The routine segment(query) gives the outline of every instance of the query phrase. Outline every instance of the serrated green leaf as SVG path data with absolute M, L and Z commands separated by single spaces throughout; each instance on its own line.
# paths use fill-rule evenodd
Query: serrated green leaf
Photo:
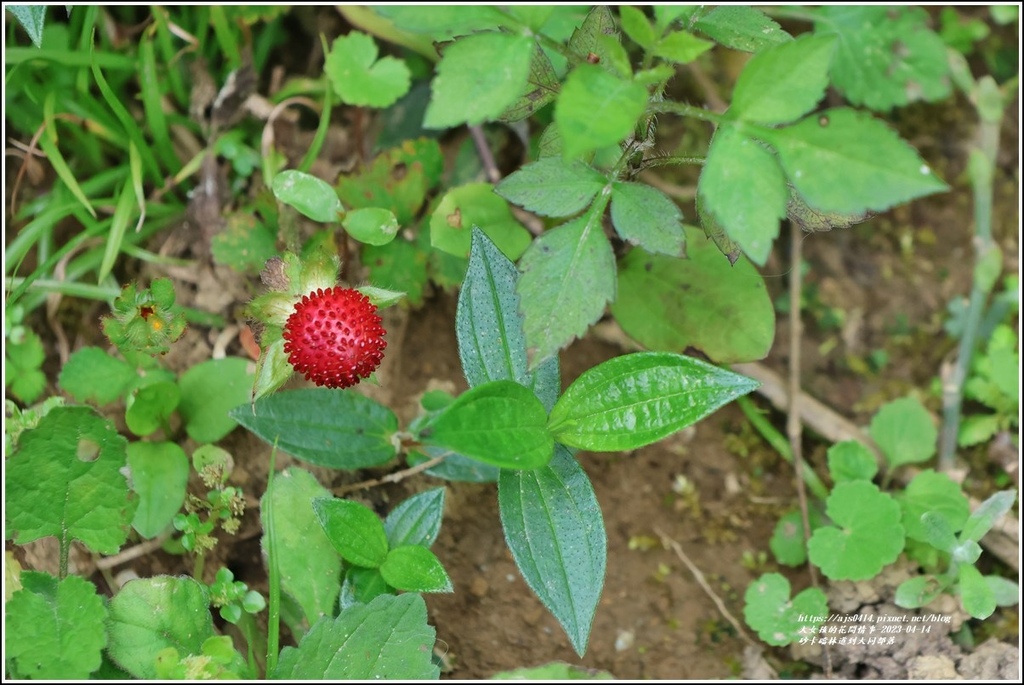
M 424 124 L 425 128 L 446 128 L 465 124 L 474 125 L 499 118 L 505 110 L 516 102 L 526 89 L 535 45 L 533 37 L 489 32 L 477 34 L 460 39 L 446 49 L 438 66 L 432 89 L 432 96 L 425 115 Z
M 251 408 L 248 403 L 230 412 L 235 420 L 270 444 L 276 444 L 279 449 L 312 464 L 333 468 L 356 469 L 383 464 L 396 456 L 397 448 L 392 439 L 398 428 L 398 419 L 388 408 L 361 394 L 350 390 L 335 390 L 323 388 L 311 388 L 283 392 L 258 400 Z
M 312 503 L 316 498 L 329 497 L 331 493 L 321 486 L 312 474 L 300 468 L 291 467 L 275 475 L 271 486 L 261 499 L 260 519 L 264 533 L 260 544 L 265 556 L 272 552 L 280 574 L 282 590 L 299 604 L 308 623 L 312 625 L 322 617 L 333 615 L 340 588 L 341 560 L 317 520 Z
M 791 36 L 774 21 L 757 8 L 739 5 L 720 5 L 697 19 L 695 27 L 725 47 L 748 52 L 754 52 L 792 40 Z
M 391 549 L 380 567 L 380 572 L 384 580 L 392 587 L 407 592 L 442 592 L 449 593 L 453 591 L 451 581 L 438 558 L 428 548 L 418 545 L 406 545 Z
M 863 444 L 854 440 L 846 440 L 830 447 L 827 452 L 827 457 L 829 472 L 834 483 L 859 480 L 871 481 L 877 473 L 878 466 L 874 456 Z
M 216 442 L 232 431 L 237 424 L 231 413 L 232 409 L 249 400 L 254 378 L 249 371 L 250 360 L 234 357 L 229 357 L 200 363 L 187 370 L 180 378 L 178 383 L 181 391 L 181 401 L 177 409 L 184 422 L 187 433 L 198 442 Z
M 110 355 L 102 349 L 95 347 L 84 347 L 72 354 L 62 369 L 57 383 L 78 402 L 94 402 L 99 405 L 105 405 L 115 401 L 128 391 L 131 384 L 136 378 L 136 371 L 127 363 Z
M 135 390 L 127 396 L 125 419 L 126 424 L 130 431 L 138 436 L 146 436 L 166 425 L 169 418 L 179 404 L 180 398 L 180 392 L 176 383 L 169 381 L 156 381 Z
M 666 195 L 653 187 L 639 183 L 614 182 L 612 190 L 611 203 L 611 218 L 616 231 L 622 239 L 642 247 L 649 252 L 678 257 L 685 253 L 685 236 L 681 224 L 682 214 L 677 205 Z
M 345 571 L 339 599 L 340 609 L 344 610 L 355 604 L 366 604 L 382 594 L 394 594 L 394 589 L 387 585 L 380 573 L 379 569 L 350 566 Z
M 388 542 L 382 522 L 372 510 L 358 502 L 330 497 L 314 498 L 312 505 L 318 521 L 331 543 L 345 561 L 360 567 L 376 568 L 382 564 L 388 552 Z
M 494 380 L 512 380 L 532 389 L 547 411 L 553 406 L 559 394 L 561 384 L 558 358 L 554 357 L 542 363 L 532 372 L 528 368 L 522 316 L 519 312 L 520 300 L 515 290 L 519 275 L 511 261 L 501 253 L 485 234 L 477 229 L 473 233 L 473 244 L 470 261 L 459 297 L 456 318 L 456 329 L 461 365 L 470 387 Z
M 414 140 L 408 140 L 376 157 L 370 167 L 358 175 L 340 177 L 336 185 L 337 194 L 345 205 L 353 209 L 378 208 L 389 210 L 394 214 L 400 226 L 409 226 L 414 224 L 429 190 L 439 183 L 444 163 L 439 143 L 434 139 L 420 138 Z
M 189 461 L 184 451 L 177 444 L 168 442 L 140 442 L 129 443 L 127 450 L 128 467 L 131 471 L 132 489 L 140 497 L 132 525 L 139 534 L 148 539 L 156 536 L 169 526 L 174 516 L 180 510 L 185 499 L 189 473 Z
M 863 580 L 876 576 L 883 567 L 896 560 L 904 546 L 905 536 L 899 504 L 887 494 L 883 493 L 872 483 L 860 480 L 837 483 L 827 501 L 827 515 L 837 525 L 821 527 L 815 531 L 809 542 L 808 549 L 811 562 L 818 566 L 827 577 L 834 580 Z
M 826 232 L 838 228 L 846 228 L 870 219 L 874 214 L 869 211 L 864 211 L 848 214 L 832 211 L 822 211 L 811 208 L 796 190 L 792 184 L 787 182 L 789 196 L 786 209 L 787 215 L 791 221 L 795 223 L 805 232 Z
M 446 488 L 434 488 L 419 493 L 404 500 L 391 511 L 383 523 L 390 548 L 395 548 L 406 545 L 417 545 L 429 547 L 435 542 L 439 532 L 443 516 Z
M 759 383 L 750 379 L 683 355 L 659 352 L 640 352 L 617 357 L 588 370 L 569 386 L 551 411 L 548 428 L 558 441 L 568 446 L 597 451 L 632 450 L 655 442 L 694 423 L 734 399 L 755 389 Z
M 582 22 L 573 32 L 568 41 L 568 48 L 575 54 L 576 62 L 592 59 L 591 53 L 597 58 L 599 64 L 604 64 L 608 69 L 609 55 L 605 53 L 611 42 L 601 39 L 605 38 L 617 42 L 619 37 L 615 20 L 608 6 L 598 5 L 592 8 Z
M 1012 507 L 1016 500 L 1017 494 L 1015 490 L 1006 490 L 994 494 L 987 499 L 973 512 L 965 523 L 960 534 L 960 540 L 971 540 L 977 542 L 983 538 L 997 521 L 1005 515 Z
M 384 245 L 390 243 L 395 237 L 399 229 L 399 225 L 395 216 L 390 210 L 378 208 L 366 208 L 353 210 L 347 213 L 342 223 L 347 233 L 362 243 L 372 245 Z
M 936 452 L 938 433 L 932 416 L 919 400 L 913 397 L 897 399 L 882 406 L 872 419 L 868 432 L 885 455 L 891 468 L 895 468 L 904 464 L 919 463 L 930 459 Z
M 742 134 L 735 127 L 723 126 L 716 132 L 698 183 L 698 193 L 703 203 L 703 210 L 711 214 L 732 240 L 736 241 L 746 254 L 755 264 L 764 266 L 779 231 L 779 220 L 785 216 L 788 190 L 777 160 L 761 143 Z
M 645 87 L 632 81 L 622 79 L 596 65 L 582 64 L 571 72 L 564 84 L 555 106 L 554 119 L 561 137 L 563 155 L 567 158 L 576 158 L 587 152 L 618 143 L 628 136 L 643 112 L 647 102 L 647 91 Z
M 816 588 L 808 588 L 790 599 L 791 587 L 789 581 L 779 573 L 768 573 L 761 576 L 748 586 L 745 595 L 744 617 L 748 625 L 756 631 L 761 639 L 773 646 L 783 646 L 799 640 L 805 636 L 808 629 L 815 631 L 822 622 L 809 617 L 825 618 L 829 615 L 827 599 L 822 591 Z
M 546 427 L 547 411 L 531 390 L 513 381 L 498 380 L 479 385 L 462 394 L 449 406 L 437 414 L 418 435 L 423 444 L 443 448 L 486 463 L 510 469 L 531 469 L 545 465 L 552 458 L 553 440 Z
M 334 189 L 322 179 L 297 170 L 285 170 L 275 175 L 272 184 L 272 191 L 279 201 L 292 207 L 308 218 L 318 222 L 329 223 L 339 221 L 339 215 L 344 209 Z
M 108 651 L 111 658 L 135 678 L 152 680 L 157 678 L 156 661 L 159 652 L 166 648 L 174 648 L 180 656 L 201 655 L 204 641 L 214 636 L 213 622 L 209 610 L 209 597 L 206 587 L 189 577 L 163 576 L 132 580 L 125 584 L 110 602 L 110 617 L 108 625 L 110 640 Z
M 632 6 L 621 6 L 619 9 L 621 26 L 626 35 L 638 45 L 646 50 L 652 45 L 657 37 L 655 31 L 650 22 L 641 10 Z
M 517 122 L 529 117 L 555 99 L 560 89 L 561 84 L 548 56 L 540 46 L 536 44 L 531 58 L 528 78 L 525 92 L 503 112 L 499 119 L 505 122 Z M 528 6 L 510 6 L 510 9 L 523 9 Z
M 941 516 L 947 524 L 951 538 L 953 532 L 961 530 L 969 517 L 969 502 L 959 485 L 946 475 L 930 469 L 918 474 L 907 486 L 899 500 L 903 513 L 903 523 L 908 538 L 927 542 L 944 551 L 949 551 L 952 546 L 952 540 L 948 546 L 940 547 L 929 537 L 927 529 L 935 527 L 922 522 L 922 516 L 929 512 Z
M 960 565 L 958 579 L 959 591 L 963 608 L 971 616 L 976 619 L 982 620 L 986 619 L 994 613 L 996 608 L 996 599 L 993 590 L 982 575 L 972 564 Z
M 528 585 L 564 628 L 576 652 L 581 655 L 586 651 L 592 624 L 604 583 L 607 549 L 607 542 L 600 507 L 588 478 L 569 450 L 556 444 L 554 457 L 545 467 L 528 471 L 501 470 L 498 487 L 498 501 L 504 535 L 517 565 Z
M 602 231 L 601 221 L 604 205 L 598 202 L 588 213 L 543 234 L 532 243 L 520 261 L 521 276 L 517 287 L 524 319 L 523 325 L 531 368 L 536 368 L 574 339 L 581 336 L 603 314 L 606 304 L 615 295 L 615 268 L 612 247 Z
M 897 587 L 894 600 L 897 606 L 910 609 L 918 608 L 926 606 L 942 593 L 945 587 L 938 579 L 931 575 L 924 575 L 911 578 L 903 582 Z
M 699 349 L 716 363 L 733 363 L 761 359 L 768 353 L 775 335 L 775 312 L 762 278 L 748 260 L 743 259 L 731 266 L 713 245 L 693 229 L 688 229 L 688 259 L 682 260 L 633 250 L 620 261 L 618 269 L 618 294 L 611 306 L 611 312 L 627 334 L 649 350 L 674 352 L 693 347 Z
M 13 661 L 19 677 L 45 681 L 60 680 L 84 680 L 101 666 L 102 651 L 107 645 L 106 617 L 107 610 L 94 585 L 83 578 L 72 575 L 59 580 L 47 574 L 26 571 L 21 574 L 22 588 L 12 594 L 5 604 L 5 659 Z
M 115 554 L 126 539 L 136 502 L 131 499 L 123 470 L 126 464 L 126 440 L 119 435 L 112 424 L 85 407 L 56 407 L 41 419 L 37 427 L 21 435 L 18 449 L 6 462 L 5 484 L 6 532 L 18 544 L 25 544 L 43 537 L 54 536 L 65 545 L 76 539 L 93 551 L 102 554 Z
M 815 30 L 820 33 L 833 32 L 838 35 L 840 46 L 831 69 L 832 82 L 852 103 L 883 111 L 918 100 L 935 101 L 947 97 L 951 90 L 945 46 L 939 36 L 927 27 L 930 20 L 926 11 L 921 7 L 861 6 L 847 5 L 818 8 Z
M 518 259 L 529 246 L 532 236 L 515 218 L 505 200 L 494 193 L 494 187 L 489 183 L 468 183 L 450 190 L 446 193 L 431 216 L 430 225 L 431 244 L 442 251 L 461 257 L 468 257 L 471 249 L 472 228 L 480 227 L 509 259 Z
M 325 59 L 324 70 L 334 89 L 346 104 L 383 108 L 391 105 L 410 89 L 410 72 L 404 61 L 388 56 L 377 60 L 378 48 L 372 37 L 358 31 L 354 31 L 335 39 Z
M 948 189 L 947 185 L 925 164 L 916 151 L 883 123 L 866 113 L 846 108 L 837 108 L 806 118 L 797 124 L 773 131 L 770 142 L 777 150 L 779 161 L 790 181 L 808 205 L 814 209 L 850 214 L 884 210 L 900 203 Z
M 685 30 L 677 30 L 663 37 L 654 44 L 652 51 L 654 55 L 661 57 L 677 64 L 688 64 L 713 47 L 713 43 L 698 37 Z
M 297 648 L 286 647 L 282 652 L 278 667 L 270 676 L 277 680 L 367 680 L 384 679 L 411 680 L 430 680 L 439 678 L 439 668 L 432 663 L 431 657 L 435 639 L 435 630 L 426 623 L 426 606 L 420 594 L 409 593 L 398 596 L 388 594 L 380 595 L 367 604 L 358 604 L 348 607 L 336 618 L 324 617 L 303 637 Z
M 606 184 L 606 178 L 587 165 L 577 161 L 567 162 L 558 157 L 548 157 L 524 166 L 504 179 L 494 188 L 494 192 L 509 201 L 537 214 L 555 217 L 569 217 L 586 208 Z
M 814 36 L 806 34 L 795 40 L 787 41 L 763 50 L 755 55 L 745 66 L 736 83 L 729 115 L 738 119 L 767 124 L 782 124 L 794 121 L 811 111 L 823 97 L 828 84 L 828 71 L 835 45 L 834 36 Z

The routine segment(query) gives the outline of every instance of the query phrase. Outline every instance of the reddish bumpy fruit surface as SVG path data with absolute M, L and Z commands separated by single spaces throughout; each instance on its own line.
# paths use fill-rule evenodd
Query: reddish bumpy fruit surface
M 284 348 L 293 367 L 316 385 L 334 388 L 347 388 L 369 376 L 381 363 L 386 343 L 383 339 L 385 332 L 376 308 L 367 297 L 356 290 L 336 287 L 325 290 L 319 289 L 302 298 L 296 305 L 283 330 Z

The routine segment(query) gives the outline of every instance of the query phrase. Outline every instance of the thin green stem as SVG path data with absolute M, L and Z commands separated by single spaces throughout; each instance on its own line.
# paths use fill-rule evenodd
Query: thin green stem
M 706 162 L 706 157 L 682 156 L 667 156 L 663 157 L 655 157 L 644 160 L 637 168 L 637 173 L 650 168 L 664 166 L 687 165 L 702 165 Z
M 650 102 L 647 107 L 647 112 L 655 114 L 660 113 L 667 113 L 694 118 L 712 123 L 719 124 L 725 120 L 724 116 L 700 107 L 672 101 Z
M 276 439 L 269 460 L 267 489 L 263 499 L 266 528 L 264 534 L 267 541 L 267 563 L 269 572 L 267 645 L 266 674 L 268 678 L 272 677 L 276 668 L 279 645 L 281 598 L 281 579 L 274 526 L 274 512 L 272 506 L 272 497 L 276 458 L 277 442 Z

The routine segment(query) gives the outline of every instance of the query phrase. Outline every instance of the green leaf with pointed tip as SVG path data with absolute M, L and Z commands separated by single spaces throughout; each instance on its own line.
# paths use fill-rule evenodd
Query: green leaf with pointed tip
M 42 46 L 43 31 L 45 23 L 46 5 L 8 5 L 5 9 L 9 10 L 18 22 L 25 30 L 36 49 Z
M 873 216 L 873 212 L 867 211 L 846 214 L 838 212 L 817 210 L 809 206 L 796 190 L 792 184 L 787 182 L 789 194 L 786 210 L 788 218 L 799 226 L 804 232 L 826 232 L 838 228 L 846 228 L 868 220 Z
M 487 6 L 459 5 L 449 6 L 401 5 L 376 5 L 372 8 L 376 13 L 388 18 L 398 27 L 409 32 L 428 34 L 436 40 L 448 40 L 455 36 L 500 27 L 506 20 L 497 7 Z
M 325 59 L 324 72 L 343 102 L 353 105 L 380 108 L 388 107 L 409 90 L 410 82 L 410 72 L 404 61 L 388 56 L 378 59 L 378 48 L 373 38 L 358 31 L 351 32 L 334 40 Z
M 852 103 L 883 111 L 918 100 L 935 101 L 947 97 L 951 89 L 946 48 L 941 38 L 929 28 L 929 15 L 923 8 L 910 6 L 898 7 L 875 5 L 843 5 L 819 8 L 813 11 L 821 19 L 815 22 L 815 32 L 837 34 L 841 45 L 831 69 L 832 82 Z
M 530 68 L 525 92 L 502 113 L 498 120 L 505 122 L 516 122 L 527 118 L 554 100 L 561 88 L 561 84 L 548 56 L 538 43 L 534 48 L 530 63 Z M 527 7 L 525 6 L 510 6 L 510 9 Z
M 971 540 L 977 542 L 981 540 L 998 520 L 1004 516 L 1012 507 L 1016 500 L 1017 494 L 1015 490 L 1007 490 L 996 493 L 987 499 L 973 512 L 965 523 L 960 535 L 961 540 Z
M 399 229 L 399 225 L 396 218 L 392 212 L 386 209 L 376 208 L 365 208 L 350 211 L 346 214 L 342 224 L 348 234 L 361 243 L 372 245 L 384 245 L 390 243 L 395 237 Z
M 303 637 L 297 648 L 283 648 L 277 668 L 270 676 L 276 680 L 437 680 L 440 671 L 431 660 L 436 631 L 427 624 L 426 604 L 418 593 L 408 593 L 397 596 L 389 594 L 380 595 L 367 604 L 352 605 L 341 612 L 337 618 L 324 617 Z
M 761 576 L 748 586 L 745 594 L 744 618 L 748 625 L 756 631 L 761 639 L 773 646 L 783 646 L 799 640 L 806 635 L 808 629 L 816 631 L 821 622 L 814 620 L 808 621 L 806 617 L 824 617 L 829 615 L 827 599 L 823 592 L 816 588 L 807 588 L 795 597 L 790 598 L 791 588 L 789 581 L 779 573 L 768 573 Z
M 926 408 L 914 396 L 896 400 L 883 405 L 872 419 L 868 432 L 885 455 L 892 469 L 902 465 L 926 461 L 935 455 L 938 436 L 934 421 Z
M 580 62 L 588 59 L 591 53 L 599 59 L 598 63 L 610 69 L 608 51 L 610 44 L 605 38 L 618 43 L 619 37 L 614 17 L 608 6 L 599 5 L 592 8 L 582 22 L 573 32 L 569 39 L 568 46 L 575 56 L 575 62 Z
M 132 383 L 136 380 L 137 373 L 129 364 L 110 355 L 102 349 L 95 347 L 84 347 L 72 354 L 61 370 L 58 380 L 58 385 L 79 402 L 94 402 L 99 405 L 105 405 L 115 401 L 127 392 Z
M 15 664 L 18 677 L 40 680 L 84 680 L 101 666 L 102 651 L 107 645 L 106 608 L 94 585 L 83 578 L 72 575 L 60 580 L 45 573 L 23 571 L 20 577 L 21 589 L 13 593 L 5 606 L 5 658 Z
M 5 478 L 6 534 L 18 544 L 25 544 L 44 537 L 53 536 L 66 543 L 76 539 L 94 552 L 111 555 L 116 553 L 126 539 L 137 501 L 129 498 L 128 484 L 124 475 L 126 442 L 110 422 L 98 416 L 88 407 L 56 407 L 40 420 L 38 426 L 20 436 L 18 450 L 7 458 Z
M 388 408 L 355 391 L 311 388 L 283 392 L 258 400 L 251 408 L 248 403 L 230 412 L 238 422 L 261 438 L 285 452 L 312 464 L 333 468 L 356 469 L 383 464 L 396 456 L 397 448 L 392 439 L 398 428 L 398 419 Z
M 173 518 L 180 510 L 185 500 L 189 471 L 189 461 L 187 455 L 177 444 L 168 442 L 140 442 L 129 443 L 127 450 L 128 465 L 131 470 L 133 489 L 140 497 L 132 525 L 139 534 L 148 539 L 156 536 L 169 526 Z
M 455 401 L 435 416 L 419 433 L 419 440 L 424 444 L 448 449 L 471 458 L 508 469 L 532 469 L 546 464 L 551 458 L 554 442 L 546 427 L 547 411 L 531 390 L 513 381 L 497 380 L 478 385 L 459 396 Z
M 297 170 L 286 170 L 275 175 L 272 184 L 273 193 L 279 201 L 292 207 L 308 218 L 318 222 L 329 223 L 338 221 L 340 212 L 344 209 L 334 189 L 322 179 Z
M 962 491 L 959 485 L 945 474 L 928 469 L 915 476 L 898 499 L 903 512 L 903 523 L 908 538 L 929 543 L 944 551 L 950 551 L 952 544 L 945 548 L 938 546 L 928 535 L 928 525 L 921 520 L 925 514 L 934 514 L 943 517 L 952 539 L 952 532 L 961 530 L 968 519 L 970 511 L 968 498 Z
M 554 117 L 561 137 L 563 154 L 566 158 L 576 158 L 587 152 L 618 143 L 629 135 L 646 106 L 648 93 L 644 86 L 630 80 L 625 80 L 595 65 L 581 64 L 570 73 L 556 102 Z
M 694 423 L 730 401 L 755 389 L 759 383 L 750 379 L 683 355 L 658 352 L 641 352 L 621 356 L 603 363 L 583 373 L 562 395 L 551 412 L 547 427 L 558 441 L 569 446 L 598 451 L 615 451 L 636 449 L 655 442 Z
M 275 475 L 271 486 L 261 499 L 260 518 L 264 533 L 260 544 L 265 555 L 272 549 L 280 574 L 282 590 L 299 604 L 307 621 L 311 625 L 324 616 L 333 615 L 340 588 L 341 559 L 321 527 L 314 512 L 312 502 L 319 498 L 330 497 L 331 493 L 318 483 L 312 474 L 298 467 L 291 467 Z
M 438 558 L 428 548 L 418 545 L 407 545 L 393 548 L 387 554 L 386 558 L 380 567 L 380 572 L 384 580 L 392 587 L 407 592 L 442 592 L 449 593 L 453 591 L 451 581 Z
M 688 259 L 684 260 L 633 250 L 618 263 L 618 295 L 610 310 L 626 333 L 649 350 L 674 352 L 693 347 L 699 349 L 715 363 L 731 363 L 756 360 L 766 356 L 774 340 L 775 328 L 775 311 L 762 277 L 746 258 L 731 266 L 711 242 L 703 238 L 696 229 L 688 228 Z
M 702 54 L 714 47 L 714 43 L 700 38 L 685 30 L 678 30 L 668 34 L 655 43 L 652 50 L 653 54 L 678 64 L 687 64 L 694 61 Z
M 736 83 L 729 112 L 729 116 L 742 120 L 770 124 L 782 124 L 794 121 L 811 111 L 823 97 L 828 84 L 828 70 L 835 47 L 835 36 L 814 36 L 806 34 L 795 40 L 787 41 L 763 50 L 755 55 L 745 66 Z
M 507 202 L 494 192 L 494 187 L 489 183 L 469 183 L 447 191 L 430 218 L 431 245 L 441 250 L 460 257 L 468 257 L 471 247 L 472 228 L 478 227 L 486 233 L 505 255 L 514 260 L 519 258 L 530 244 L 532 236 L 515 218 Z
M 703 197 L 698 193 L 695 202 L 695 208 L 702 228 L 707 238 L 713 241 L 720 251 L 728 260 L 731 264 L 735 264 L 742 252 L 740 246 L 728 236 L 723 226 L 707 208 Z
M 262 349 L 256 364 L 253 387 L 251 392 L 250 401 L 254 402 L 272 393 L 282 386 L 294 374 L 294 369 L 288 360 L 288 355 L 284 350 L 285 341 L 278 335 L 277 340 Z
M 442 522 L 446 490 L 442 487 L 424 491 L 406 499 L 393 509 L 384 521 L 385 531 L 390 548 L 395 548 L 406 545 L 417 545 L 429 547 L 435 542 Z
M 555 217 L 567 217 L 576 214 L 588 206 L 606 184 L 606 178 L 590 167 L 578 161 L 567 162 L 559 157 L 548 157 L 524 166 L 504 179 L 494 188 L 494 192 L 511 202 L 537 214 Z
M 531 368 L 535 368 L 580 335 L 603 314 L 606 304 L 615 295 L 615 268 L 612 248 L 602 229 L 603 204 L 599 202 L 588 213 L 543 234 L 532 243 L 520 261 L 521 276 L 517 287 L 524 319 L 523 325 Z
M 748 52 L 757 52 L 763 49 L 792 40 L 792 37 L 773 20 L 757 8 L 739 5 L 720 5 L 697 19 L 695 27 L 725 47 Z
M 456 329 L 461 365 L 471 388 L 492 380 L 512 380 L 532 389 L 547 410 L 553 406 L 559 394 L 561 382 L 557 357 L 552 357 L 530 372 L 527 365 L 526 344 L 522 316 L 519 312 L 519 298 L 515 291 L 519 275 L 514 266 L 482 231 L 475 229 L 469 266 L 460 292 L 456 317 Z
M 372 510 L 358 502 L 330 497 L 315 498 L 312 503 L 317 519 L 331 543 L 345 561 L 360 567 L 377 568 L 382 564 L 388 552 L 388 542 L 382 522 Z
M 614 182 L 612 190 L 611 203 L 611 216 L 614 228 L 621 238 L 642 247 L 647 251 L 676 257 L 684 255 L 686 240 L 681 223 L 682 214 L 678 206 L 664 193 L 650 186 L 639 183 Z
M 607 541 L 600 508 L 590 481 L 569 450 L 556 444 L 554 456 L 548 466 L 528 471 L 501 470 L 498 487 L 498 500 L 503 530 L 510 550 L 526 582 L 564 628 L 577 654 L 585 652 L 604 581 L 607 552 Z
M 447 128 L 463 124 L 476 125 L 499 118 L 505 110 L 516 102 L 526 89 L 535 46 L 535 40 L 529 36 L 489 32 L 472 35 L 458 40 L 444 51 L 432 87 L 432 96 L 423 122 L 426 128 Z
M 379 595 L 386 594 L 394 594 L 394 589 L 389 586 L 380 574 L 379 569 L 354 566 L 349 566 L 345 571 L 339 599 L 339 607 L 344 610 L 355 604 L 367 604 Z
M 205 586 L 189 577 L 158 576 L 151 578 L 131 580 L 110 600 L 108 629 L 110 641 L 108 652 L 112 659 L 135 678 L 151 680 L 157 678 L 156 661 L 161 649 L 174 648 L 180 656 L 199 656 L 202 652 L 203 643 L 215 634 L 209 607 L 210 599 Z
M 653 44 L 657 36 L 650 22 L 640 9 L 630 6 L 621 6 L 620 11 L 620 22 L 623 30 L 629 38 L 642 48 L 647 49 Z
M 786 216 L 788 190 L 777 160 L 761 143 L 744 135 L 732 126 L 721 126 L 715 135 L 698 183 L 698 193 L 703 203 L 703 210 L 712 215 L 716 221 L 754 263 L 763 266 L 770 252 L 774 239 L 778 236 L 780 219 Z
M 814 209 L 850 214 L 883 210 L 916 198 L 948 190 L 948 186 L 929 168 L 914 149 L 885 124 L 866 113 L 846 108 L 836 108 L 807 118 L 791 126 L 773 130 L 767 140 L 777 151 L 779 161 L 790 181 L 808 205 Z

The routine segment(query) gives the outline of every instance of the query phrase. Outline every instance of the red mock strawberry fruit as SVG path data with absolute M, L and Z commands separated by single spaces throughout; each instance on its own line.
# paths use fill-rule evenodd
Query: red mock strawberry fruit
M 379 367 L 386 347 L 385 334 L 377 308 L 366 296 L 353 289 L 334 287 L 326 290 L 318 289 L 297 302 L 283 329 L 284 349 L 293 368 L 318 386 L 333 388 L 345 388 L 355 385 Z

